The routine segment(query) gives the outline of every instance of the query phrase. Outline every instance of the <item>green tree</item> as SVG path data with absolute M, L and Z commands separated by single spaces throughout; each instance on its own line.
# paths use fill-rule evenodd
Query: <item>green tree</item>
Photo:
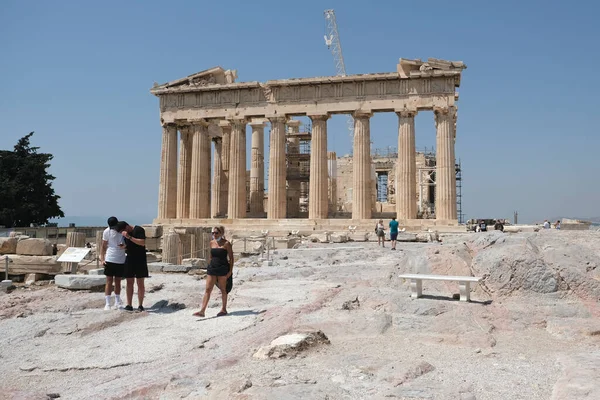
M 58 203 L 60 196 L 56 195 L 52 186 L 52 181 L 56 178 L 47 172 L 53 157 L 52 154 L 38 153 L 38 147 L 31 147 L 30 139 L 34 132 L 33 131 L 19 140 L 12 151 L 0 150 L 0 224 L 7 227 L 28 226 L 32 223 L 39 224 L 46 224 L 51 217 L 65 217 Z

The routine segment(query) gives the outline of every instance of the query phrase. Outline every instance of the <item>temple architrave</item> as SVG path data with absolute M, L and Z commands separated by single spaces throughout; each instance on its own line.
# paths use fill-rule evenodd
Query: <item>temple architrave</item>
M 327 120 L 334 114 L 352 114 L 354 122 L 352 169 L 351 214 L 340 224 L 370 224 L 376 211 L 375 170 L 371 155 L 370 119 L 374 113 L 393 112 L 398 115 L 398 148 L 395 166 L 395 212 L 400 223 L 407 226 L 452 226 L 457 224 L 455 149 L 458 93 L 462 70 L 466 68 L 463 62 L 429 59 L 425 61 L 400 59 L 395 72 L 370 74 L 277 80 L 263 82 L 236 82 L 238 72 L 217 67 L 160 85 L 155 84 L 151 91 L 160 101 L 160 120 L 163 128 L 160 173 L 158 212 L 154 224 L 208 225 L 217 223 L 234 224 L 271 223 L 301 216 L 302 192 L 307 196 L 307 223 L 327 225 L 339 208 L 336 178 L 336 154 L 328 151 Z M 414 119 L 418 112 L 434 111 L 436 128 L 435 199 L 435 220 L 418 220 L 418 193 Z M 312 127 L 310 133 L 298 132 L 299 121 L 292 118 L 302 116 L 310 117 Z M 309 155 L 303 154 L 298 148 L 308 134 Z M 249 154 L 246 144 L 247 125 L 251 127 L 251 146 Z M 265 152 L 264 128 L 270 126 L 268 145 Z M 246 170 L 247 158 L 250 165 L 249 176 Z M 265 171 L 268 181 L 265 189 Z

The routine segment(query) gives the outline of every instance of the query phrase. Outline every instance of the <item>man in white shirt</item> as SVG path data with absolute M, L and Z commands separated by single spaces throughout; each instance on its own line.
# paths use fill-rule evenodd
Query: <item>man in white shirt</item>
M 125 243 L 122 235 L 115 230 L 119 220 L 115 216 L 108 218 L 108 227 L 103 232 L 103 240 L 100 258 L 100 262 L 103 264 L 106 277 L 105 296 L 105 310 L 111 310 L 111 295 L 114 282 L 115 301 L 114 305 L 115 309 L 123 308 L 123 303 L 120 297 L 121 287 L 121 278 L 123 277 L 126 258 Z

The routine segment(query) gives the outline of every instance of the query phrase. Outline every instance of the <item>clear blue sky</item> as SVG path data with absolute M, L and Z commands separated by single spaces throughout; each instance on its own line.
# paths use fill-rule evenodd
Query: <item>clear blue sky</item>
M 333 60 L 323 41 L 325 28 L 323 9 L 335 8 L 348 73 L 394 72 L 399 58 L 438 58 L 464 61 L 469 68 L 464 71 L 460 93 L 456 152 L 463 165 L 463 209 L 467 217 L 511 217 L 517 209 L 522 222 L 561 216 L 600 216 L 600 192 L 599 77 L 600 4 L 590 1 L 426 1 L 231 1 L 215 2 L 185 1 L 28 1 L 5 0 L 0 3 L 0 122 L 0 149 L 11 149 L 20 137 L 34 130 L 33 144 L 54 155 L 51 171 L 57 178 L 54 185 L 66 216 L 107 216 L 112 214 L 143 224 L 156 217 L 161 134 L 158 100 L 148 92 L 154 81 L 161 83 L 218 65 L 228 69 L 237 69 L 240 81 L 335 75 Z M 378 114 L 371 119 L 374 147 L 397 146 L 397 117 L 393 114 Z M 347 154 L 351 146 L 342 115 L 329 120 L 329 150 Z M 416 119 L 417 147 L 435 145 L 434 115 L 422 112 Z

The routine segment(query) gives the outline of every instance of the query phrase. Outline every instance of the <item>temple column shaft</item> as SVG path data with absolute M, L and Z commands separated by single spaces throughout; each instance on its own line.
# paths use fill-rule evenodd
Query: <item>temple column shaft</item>
M 250 183 L 250 212 L 252 216 L 258 217 L 262 217 L 264 213 L 264 121 L 249 124 L 252 126 L 251 160 Z
M 269 118 L 271 123 L 269 165 L 268 196 L 267 219 L 280 219 L 286 217 L 286 163 L 285 146 L 286 142 L 285 133 L 285 125 L 286 117 L 277 117 Z
M 336 152 L 328 152 L 328 190 L 329 208 L 329 212 L 333 213 L 337 212 L 337 157 Z
M 163 129 L 161 151 L 160 174 L 159 185 L 158 219 L 163 219 L 176 218 L 177 212 L 177 129 L 175 125 L 164 125 Z
M 220 128 L 222 133 L 221 154 L 221 163 L 222 169 L 220 198 L 218 215 L 223 217 L 227 214 L 228 210 L 229 177 L 230 151 L 231 127 L 230 123 L 227 121 L 220 121 Z
M 211 150 L 207 124 L 201 122 L 192 125 L 192 158 L 191 177 L 190 200 L 190 210 L 189 217 L 193 219 L 210 218 L 210 190 L 208 189 L 210 184 L 210 156 Z
M 315 116 L 309 116 L 312 121 L 311 147 L 310 162 L 309 193 L 309 219 L 326 219 L 328 214 L 328 179 L 327 156 L 327 123 L 328 115 L 317 115 Z
M 447 108 L 434 108 L 436 127 L 436 178 L 435 211 L 436 219 L 441 220 L 457 220 L 456 197 L 455 145 L 455 127 L 456 107 L 449 107 Z
M 246 124 L 245 120 L 232 120 L 231 123 L 232 128 L 230 142 L 229 175 L 228 212 L 228 219 L 237 219 L 246 217 Z
M 352 219 L 369 219 L 372 217 L 371 206 L 372 195 L 371 194 L 371 167 L 370 144 L 370 118 L 371 114 L 365 113 L 354 113 L 354 120 L 353 164 L 353 192 Z
M 222 163 L 222 139 L 217 137 L 213 139 L 214 147 L 213 170 L 213 184 L 211 194 L 211 217 L 214 218 L 219 216 L 222 208 L 221 201 L 222 203 L 222 192 L 223 194 L 222 183 L 223 172 Z
M 184 219 L 189 218 L 190 190 L 191 180 L 192 154 L 192 146 L 191 135 L 188 127 L 180 128 L 179 162 L 177 190 L 177 219 Z
M 399 111 L 397 114 L 399 119 L 397 176 L 398 180 L 396 186 L 396 211 L 398 219 L 417 219 L 417 199 L 416 190 L 417 186 L 416 179 L 416 160 L 415 131 L 414 118 L 417 111 Z

